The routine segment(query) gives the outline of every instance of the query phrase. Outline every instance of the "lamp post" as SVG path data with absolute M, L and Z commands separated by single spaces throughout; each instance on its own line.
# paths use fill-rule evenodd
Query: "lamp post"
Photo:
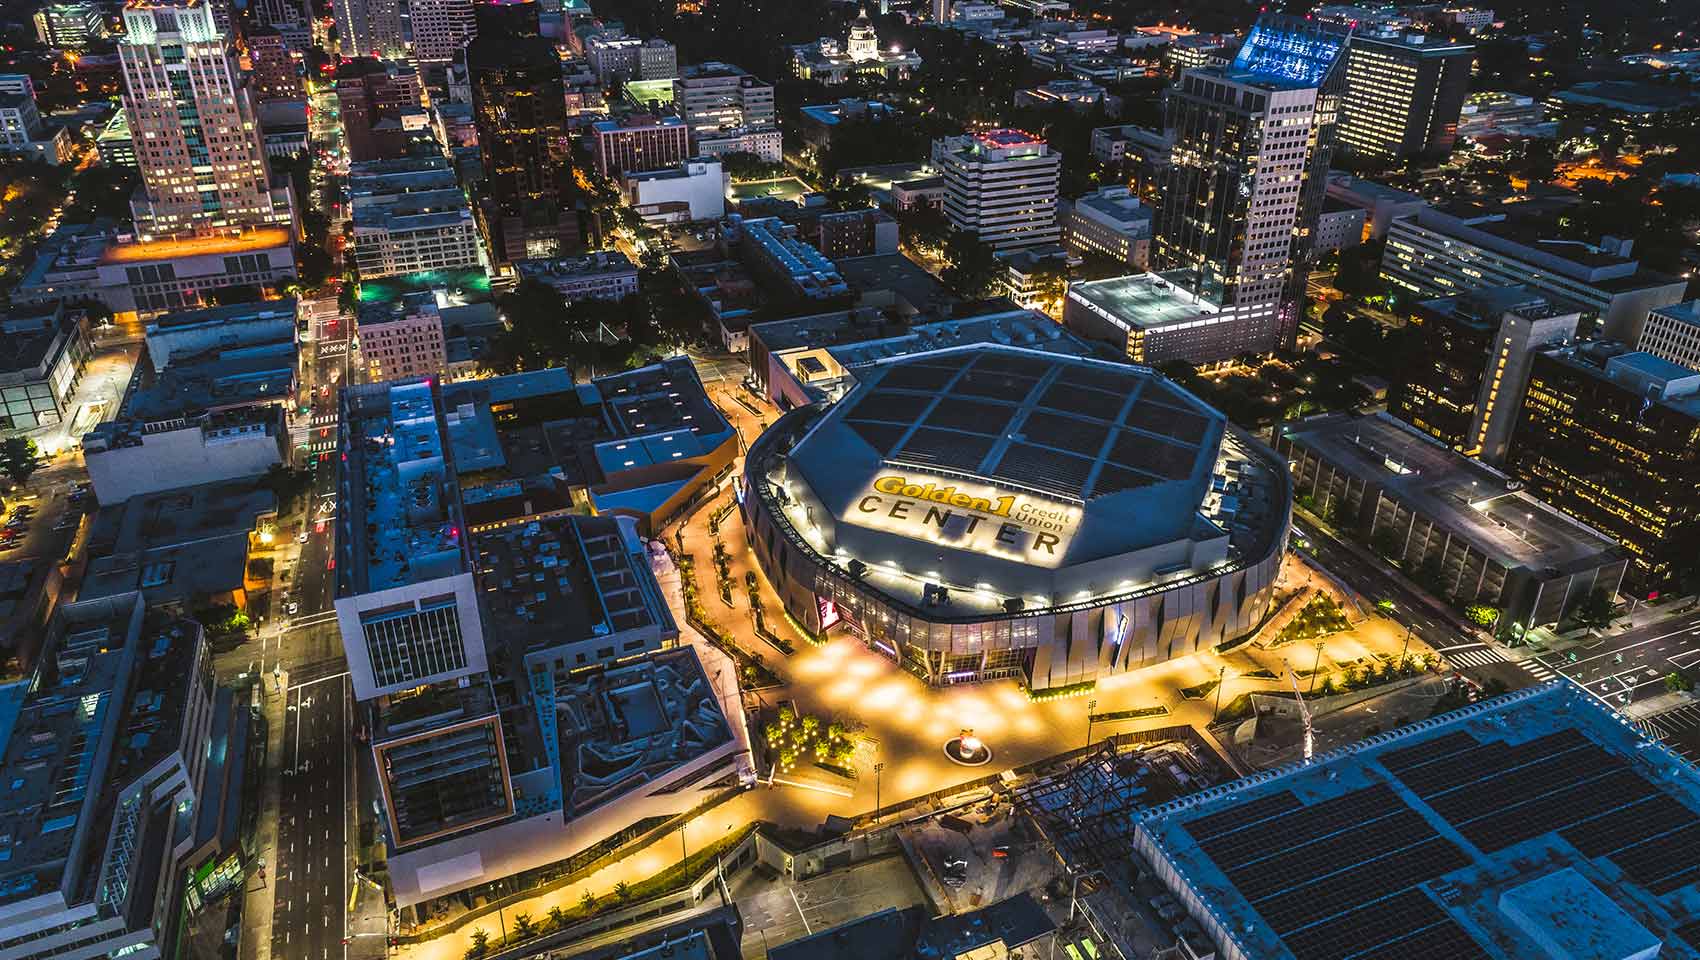
M 879 818 L 881 807 L 881 777 L 885 763 L 882 761 L 873 763 L 873 770 L 876 776 L 876 804 L 874 813 L 874 817 L 876 824 Z
M 1094 714 L 1093 713 L 1098 703 L 1095 698 L 1087 700 L 1088 723 L 1085 746 L 1089 748 L 1092 742 L 1092 730 Z
M 1316 644 L 1316 657 L 1313 666 L 1313 671 L 1309 690 L 1307 690 L 1307 694 L 1314 691 L 1315 685 L 1320 663 L 1320 658 L 1325 647 L 1325 641 L 1318 641 Z
M 1409 641 L 1411 637 L 1412 629 L 1411 624 L 1407 621 L 1407 626 L 1399 660 L 1398 668 L 1398 672 L 1402 673 L 1405 667 Z

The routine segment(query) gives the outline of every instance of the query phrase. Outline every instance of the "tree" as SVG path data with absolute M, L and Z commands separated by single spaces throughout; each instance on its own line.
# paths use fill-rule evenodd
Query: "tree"
M 623 881 L 615 883 L 613 892 L 617 900 L 623 902 L 630 898 L 630 889 L 628 884 Z
M 566 928 L 569 922 L 569 918 L 565 910 L 561 907 L 557 905 L 550 908 L 547 912 L 548 919 L 550 926 L 553 931 L 558 931 Z
M 0 472 L 4 472 L 13 482 L 22 485 L 39 468 L 37 444 L 32 439 L 25 437 L 11 437 L 0 443 Z
M 481 928 L 475 928 L 471 934 L 472 946 L 467 950 L 466 955 L 470 959 L 484 957 L 489 951 L 489 934 Z
M 581 908 L 587 913 L 594 907 L 595 901 L 594 895 L 587 889 L 581 892 L 579 900 Z
M 1679 671 L 1673 671 L 1665 676 L 1664 682 L 1667 692 L 1678 693 L 1687 691 L 1693 688 L 1693 683 Z
M 1604 628 L 1610 623 L 1615 607 L 1611 594 L 1603 588 L 1596 588 L 1576 604 L 1572 611 L 1572 617 L 1577 625 L 1592 630 Z
M 1463 611 L 1464 617 L 1471 623 L 1484 628 L 1491 626 L 1498 615 L 1498 610 L 1490 605 L 1476 603 L 1466 604 Z
M 528 939 L 536 934 L 536 926 L 528 912 L 518 912 L 514 917 L 514 932 L 519 939 Z
M 944 256 L 947 264 L 940 278 L 958 296 L 966 300 L 981 300 L 996 296 L 1007 274 L 1006 266 L 997 259 L 991 247 L 969 232 L 960 230 L 952 230 L 945 239 Z

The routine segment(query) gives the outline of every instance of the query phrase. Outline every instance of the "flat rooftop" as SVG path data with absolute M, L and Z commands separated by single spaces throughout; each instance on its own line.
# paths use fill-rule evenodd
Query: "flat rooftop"
M 479 533 L 474 543 L 485 600 L 484 608 L 494 636 L 519 641 L 521 650 L 536 650 L 658 626 L 658 594 L 647 569 L 637 570 L 631 559 L 632 551 L 642 552 L 642 544 L 628 542 L 614 517 L 556 516 Z
M 1221 307 L 1209 299 L 1191 292 L 1183 286 L 1184 272 L 1178 271 L 1167 274 L 1147 273 L 1069 285 L 1068 297 L 1089 305 L 1113 320 L 1118 320 L 1132 328 L 1150 331 L 1172 327 L 1217 314 Z
M 106 246 L 100 257 L 103 264 L 121 264 L 140 263 L 191 257 L 245 254 L 291 247 L 290 231 L 280 227 L 250 228 L 238 234 L 219 236 L 206 236 L 114 243 Z
M 1562 569 L 1598 558 L 1616 548 L 1615 540 L 1574 521 L 1523 492 L 1509 489 L 1510 478 L 1454 451 L 1383 412 L 1365 416 L 1340 413 L 1317 416 L 1281 427 L 1283 435 L 1344 472 L 1385 489 L 1389 496 L 1431 519 L 1508 568 Z
M 694 648 L 686 647 L 653 654 L 637 661 L 583 674 L 573 682 L 553 688 L 553 707 L 561 753 L 559 770 L 566 817 L 580 816 L 641 784 L 662 781 L 673 771 L 732 741 L 733 735 Z
M 163 617 L 142 618 L 139 596 L 132 594 L 107 601 L 89 601 L 61 607 L 30 682 L 0 689 L 0 741 L 5 745 L 0 771 L 9 788 L 0 804 L 0 905 L 52 893 L 67 885 L 66 872 L 87 868 L 77 857 L 81 844 L 106 842 L 106 823 L 93 820 L 103 808 L 110 817 L 110 796 L 183 744 L 182 724 L 200 636 L 197 626 Z
M 1429 312 L 1446 317 L 1453 322 L 1484 330 L 1497 330 L 1505 314 L 1511 311 L 1528 318 L 1542 318 L 1583 311 L 1582 307 L 1525 286 L 1514 285 L 1478 288 L 1467 292 L 1420 302 L 1419 306 Z
M 265 403 L 286 403 L 292 398 L 298 354 L 291 338 L 253 345 L 205 351 L 185 356 L 173 356 L 165 368 L 152 378 L 153 383 L 133 389 L 123 405 L 121 416 L 150 422 L 200 414 L 215 409 Z
M 342 444 L 347 455 L 338 522 L 351 541 L 338 547 L 345 560 L 339 573 L 339 594 L 364 593 L 451 576 L 471 569 L 462 522 L 432 380 L 422 379 L 359 386 L 343 389 Z
M 221 326 L 229 323 L 268 319 L 288 319 L 293 325 L 297 314 L 297 301 L 293 296 L 279 299 L 177 311 L 162 314 L 148 322 L 148 330 L 165 332 L 196 326 Z
M 56 351 L 54 345 L 66 342 L 74 331 L 75 320 L 58 316 L 49 308 L 26 308 L 13 309 L 0 323 L 0 364 L 0 377 L 8 377 L 13 374 L 46 375 L 45 365 Z
M 933 304 L 953 300 L 946 287 L 933 275 L 901 253 L 895 253 L 842 259 L 834 261 L 840 275 L 854 288 L 861 291 L 888 290 L 900 297 L 914 309 L 921 310 Z
M 1623 957 L 1652 937 L 1675 956 L 1700 952 L 1693 920 L 1700 912 L 1700 771 L 1641 736 L 1631 724 L 1573 683 L 1559 679 L 1365 739 L 1303 765 L 1288 766 L 1145 811 L 1138 818 L 1138 846 L 1173 890 L 1183 883 L 1199 898 L 1190 909 L 1201 926 L 1241 954 L 1266 960 L 1333 960 L 1404 957 L 1461 960 L 1550 960 L 1554 956 Z

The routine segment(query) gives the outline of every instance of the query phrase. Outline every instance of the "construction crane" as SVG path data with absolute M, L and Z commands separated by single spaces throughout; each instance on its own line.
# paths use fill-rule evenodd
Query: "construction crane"
M 1296 673 L 1288 661 L 1282 660 L 1285 666 L 1296 697 L 1303 722 L 1304 731 L 1303 748 L 1303 760 L 1306 765 L 1312 762 L 1314 747 L 1314 739 L 1312 718 L 1298 685 Z

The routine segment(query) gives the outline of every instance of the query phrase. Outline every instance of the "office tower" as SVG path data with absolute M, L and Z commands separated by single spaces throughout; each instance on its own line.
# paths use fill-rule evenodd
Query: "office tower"
M 303 95 L 303 85 L 294 59 L 290 53 L 281 34 L 270 25 L 254 24 L 247 29 L 246 36 L 255 94 L 260 101 L 283 99 L 300 99 Z
M 408 7 L 412 29 L 412 51 L 415 59 L 421 64 L 444 63 L 450 62 L 475 34 L 474 0 L 411 0 Z
M 344 63 L 336 74 L 336 91 L 349 159 L 353 162 L 395 158 L 403 152 L 405 143 L 404 131 L 399 128 L 399 114 L 406 109 L 420 107 L 421 89 L 417 73 L 404 62 L 361 57 Z M 380 122 L 387 118 L 397 118 L 395 123 L 386 124 Z
M 1643 325 L 1635 348 L 1690 369 L 1700 370 L 1700 300 L 1691 300 L 1651 310 Z
M 474 217 L 449 160 L 440 155 L 351 163 L 348 181 L 353 238 L 353 258 L 362 279 L 368 279 L 428 271 L 470 268 L 479 266 L 478 231 Z
M 1051 152 L 1045 140 L 1018 130 L 996 129 L 970 135 L 943 138 L 933 143 L 931 159 L 945 181 L 944 214 L 955 229 L 967 231 L 999 251 L 1058 242 L 1061 233 L 1055 217 L 1061 156 Z
M 1290 343 L 1296 331 L 1301 272 L 1321 207 L 1334 139 L 1335 116 L 1349 28 L 1282 15 L 1263 15 L 1254 26 L 1230 65 L 1187 69 L 1165 97 L 1166 124 L 1174 147 L 1160 193 L 1154 229 L 1156 261 L 1163 270 L 1191 270 L 1199 293 L 1226 306 L 1263 308 L 1269 325 L 1260 352 Z
M 1499 204 L 1488 206 L 1456 200 L 1441 208 L 1425 207 L 1390 221 L 1380 275 L 1398 288 L 1426 299 L 1477 288 L 1520 284 L 1591 309 L 1598 315 L 1598 328 L 1607 337 L 1625 343 L 1636 343 L 1649 310 L 1682 301 L 1686 281 L 1645 268 L 1633 255 L 1632 240 L 1603 236 L 1596 245 L 1559 238 L 1551 224 L 1538 215 L 1525 215 Z
M 678 117 L 657 117 L 649 115 L 629 115 L 621 119 L 601 121 L 593 125 L 594 153 L 598 171 L 604 176 L 612 177 L 622 173 L 650 171 L 676 167 L 691 155 L 688 126 Z
M 385 57 L 399 54 L 403 48 L 402 28 L 398 0 L 334 0 L 334 11 L 341 57 L 348 58 L 363 56 Z
M 570 161 L 564 146 L 565 99 L 561 69 L 553 44 L 539 36 L 537 4 L 531 0 L 479 4 L 477 37 L 467 47 L 466 58 L 484 176 L 480 209 L 494 258 L 501 262 L 567 253 L 580 244 L 576 210 L 561 198 L 570 178 Z
M 1568 515 L 1617 539 L 1632 559 L 1627 580 L 1639 595 L 1672 587 L 1697 564 L 1693 535 L 1700 522 L 1700 374 L 1649 354 L 1607 342 L 1588 342 L 1545 350 L 1534 355 L 1525 400 L 1506 455 L 1506 472 L 1527 484 L 1530 492 Z
M 712 62 L 688 67 L 683 76 L 673 81 L 674 100 L 690 130 L 694 154 L 702 156 L 719 156 L 735 152 L 755 154 L 770 163 L 782 160 L 782 134 L 775 122 L 773 85 L 750 76 L 740 68 L 723 63 Z
M 932 16 L 932 20 L 937 23 L 943 23 L 950 20 L 952 4 L 951 0 L 932 0 L 931 6 Z
M 98 5 L 77 0 L 75 2 L 49 3 L 34 13 L 34 22 L 39 41 L 46 46 L 70 50 L 82 50 L 92 41 L 105 38 L 107 33 L 103 16 Z
M 1527 383 L 1532 354 L 1575 335 L 1582 318 L 1579 308 L 1521 285 L 1484 289 L 1419 303 L 1409 324 L 1415 332 L 1411 360 L 1404 366 L 1405 380 L 1394 388 L 1388 412 L 1462 453 L 1495 463 L 1503 457 Z
M 154 235 L 216 227 L 245 226 L 277 222 L 264 147 L 249 86 L 238 67 L 228 37 L 218 31 L 210 7 L 202 0 L 132 0 L 123 11 L 126 34 L 118 44 L 125 84 L 124 101 L 143 181 L 131 203 L 138 233 Z
M 1455 144 L 1460 113 L 1467 93 L 1474 49 L 1472 44 L 1447 42 L 1424 33 L 1391 30 L 1368 34 L 1354 33 L 1346 55 L 1344 90 L 1339 101 L 1338 138 L 1341 150 L 1360 156 L 1384 160 L 1446 156 Z
M 248 8 L 250 22 L 276 27 L 284 27 L 295 26 L 307 23 L 310 19 L 303 6 L 306 0 L 253 0 Z

